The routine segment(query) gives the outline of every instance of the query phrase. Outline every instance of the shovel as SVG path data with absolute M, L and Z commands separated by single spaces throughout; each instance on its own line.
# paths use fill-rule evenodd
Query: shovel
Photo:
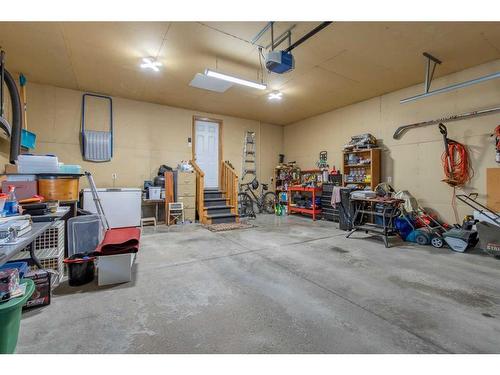
M 26 86 L 27 80 L 25 76 L 21 73 L 19 77 L 20 88 L 20 92 L 22 99 L 24 115 L 23 118 L 24 121 L 23 128 L 21 131 L 21 146 L 28 149 L 34 149 L 36 142 L 36 134 L 28 131 L 27 120 L 27 103 Z

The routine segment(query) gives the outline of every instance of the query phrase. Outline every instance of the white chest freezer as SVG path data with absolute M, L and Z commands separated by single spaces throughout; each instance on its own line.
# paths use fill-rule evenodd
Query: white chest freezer
M 140 226 L 141 214 L 142 192 L 140 188 L 98 188 L 97 191 L 106 217 L 111 228 L 130 227 Z M 90 189 L 83 189 L 83 209 L 90 212 L 97 213 L 96 207 Z

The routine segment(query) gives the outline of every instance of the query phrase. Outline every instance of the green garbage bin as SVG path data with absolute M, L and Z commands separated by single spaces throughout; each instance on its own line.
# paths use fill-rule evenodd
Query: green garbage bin
M 0 354 L 11 354 L 15 352 L 17 343 L 21 317 L 22 309 L 23 306 L 33 293 L 35 289 L 34 282 L 30 279 L 22 279 L 20 284 L 27 283 L 25 295 L 12 299 L 6 302 L 0 303 Z

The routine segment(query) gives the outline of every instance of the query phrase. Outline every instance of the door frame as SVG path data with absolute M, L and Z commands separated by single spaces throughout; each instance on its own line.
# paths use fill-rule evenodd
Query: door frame
M 191 136 L 192 138 L 192 160 L 196 161 L 195 156 L 196 147 L 195 143 L 196 138 L 195 134 L 196 128 L 196 121 L 204 121 L 217 123 L 219 125 L 218 148 L 219 164 L 218 168 L 219 172 L 219 176 L 217 176 L 218 180 L 220 179 L 220 166 L 223 159 L 223 143 L 222 145 L 223 137 L 223 120 L 194 115 L 193 114 L 192 123 L 192 132 Z

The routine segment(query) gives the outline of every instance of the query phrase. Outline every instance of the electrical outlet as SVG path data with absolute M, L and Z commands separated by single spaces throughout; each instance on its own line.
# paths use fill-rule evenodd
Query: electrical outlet
M 117 179 L 117 173 L 112 173 L 112 179 L 115 180 Z
M 392 176 L 388 176 L 387 179 L 387 183 L 391 184 L 392 182 Z

